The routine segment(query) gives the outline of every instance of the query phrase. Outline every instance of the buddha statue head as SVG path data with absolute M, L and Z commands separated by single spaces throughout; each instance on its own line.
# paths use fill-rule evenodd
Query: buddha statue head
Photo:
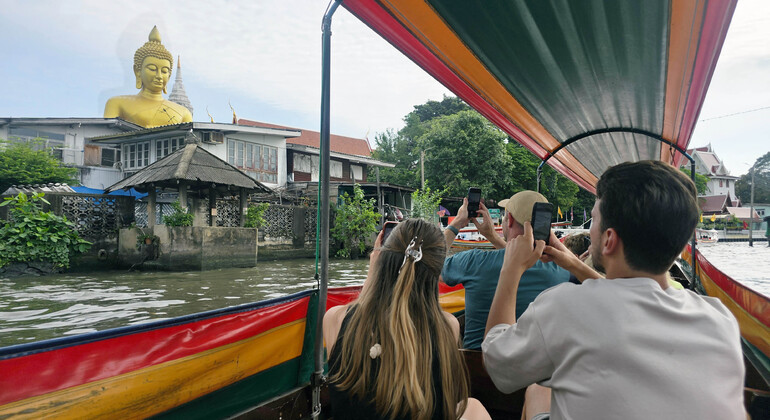
M 156 94 L 161 92 L 166 93 L 166 86 L 170 78 L 173 65 L 173 57 L 169 51 L 162 45 L 160 35 L 156 25 L 154 26 L 149 35 L 149 40 L 135 52 L 133 68 L 136 78 L 136 88 L 149 91 Z

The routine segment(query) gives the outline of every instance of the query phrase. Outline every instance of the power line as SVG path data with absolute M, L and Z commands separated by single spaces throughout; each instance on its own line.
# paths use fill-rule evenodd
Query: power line
M 719 119 L 725 118 L 738 115 L 754 112 L 763 110 L 768 109 L 770 109 L 770 106 L 764 106 L 766 107 L 762 107 L 749 110 L 742 111 L 730 114 L 723 115 L 709 118 L 699 120 L 699 122 L 701 122 Z

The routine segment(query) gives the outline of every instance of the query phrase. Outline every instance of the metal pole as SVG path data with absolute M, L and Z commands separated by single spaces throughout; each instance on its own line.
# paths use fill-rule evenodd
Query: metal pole
M 754 180 L 755 169 L 752 165 L 751 172 L 752 176 L 751 177 L 751 199 L 749 219 L 749 246 L 753 248 L 753 223 L 754 201 L 754 188 L 755 178 Z
M 383 206 L 383 198 L 381 193 L 380 180 L 380 168 L 375 166 L 376 173 L 377 191 L 378 203 L 378 207 L 380 215 L 380 226 L 382 226 L 384 222 L 384 214 L 385 214 Z
M 321 105 L 320 154 L 320 171 L 319 175 L 320 191 L 320 259 L 321 257 L 319 295 L 315 331 L 315 346 L 314 371 L 312 379 L 312 419 L 318 419 L 321 413 L 320 388 L 324 381 L 323 372 L 324 365 L 323 330 L 323 317 L 325 313 L 328 289 L 329 227 L 329 180 L 330 142 L 330 69 L 331 47 L 331 23 L 333 15 L 340 4 L 338 0 L 333 0 L 328 6 L 322 22 L 322 82 Z
M 695 283 L 697 275 L 696 273 L 697 259 L 696 236 L 694 231 L 691 241 L 691 247 L 692 277 L 692 281 L 689 286 L 691 290 L 695 290 Z M 690 160 L 690 166 L 691 164 L 690 173 L 691 179 L 694 185 L 698 185 L 695 182 L 695 160 L 690 156 L 686 153 L 683 153 L 684 156 Z M 696 197 L 697 195 L 697 187 L 696 189 Z

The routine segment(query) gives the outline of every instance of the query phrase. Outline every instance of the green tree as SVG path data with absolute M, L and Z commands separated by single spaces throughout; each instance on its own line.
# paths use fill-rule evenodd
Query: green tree
M 13 185 L 53 183 L 78 183 L 76 176 L 78 172 L 76 168 L 66 167 L 47 150 L 36 150 L 35 145 L 40 141 L 37 139 L 31 143 L 0 142 L 0 194 Z
M 753 167 L 755 171 L 754 176 L 754 203 L 770 203 L 770 151 L 764 155 L 756 160 Z M 748 205 L 751 200 L 751 182 L 752 174 L 750 170 L 749 172 L 743 175 L 736 181 L 735 188 L 736 195 L 740 198 L 744 205 Z
M 332 237 L 342 244 L 341 249 L 337 252 L 337 256 L 343 258 L 355 258 L 359 255 L 363 254 L 366 248 L 365 240 L 368 236 L 377 231 L 376 223 L 379 221 L 380 215 L 374 211 L 375 199 L 365 200 L 363 190 L 355 183 L 352 197 L 346 191 L 340 198 L 341 202 L 336 211 L 334 225 L 331 230 Z
M 513 163 L 505 148 L 505 135 L 477 112 L 468 110 L 430 120 L 427 130 L 419 139 L 420 146 L 425 152 L 425 180 L 432 185 L 445 186 L 447 195 L 456 197 L 465 196 L 469 187 L 481 188 L 483 197 L 504 197 L 510 190 L 511 186 L 508 178 L 514 169 Z
M 69 222 L 65 217 L 56 215 L 51 212 L 43 212 L 40 207 L 41 203 L 49 204 L 43 197 L 43 193 L 35 193 L 30 196 L 21 193 L 14 197 L 6 197 L 0 206 L 10 205 L 9 218 L 0 229 L 0 267 L 15 262 L 29 262 L 44 261 L 51 262 L 56 267 L 69 267 L 71 258 L 78 254 L 85 252 L 90 248 L 91 243 L 80 238 L 73 223 Z
M 412 217 L 419 218 L 432 222 L 438 222 L 438 215 L 437 213 L 439 205 L 442 199 L 443 191 L 436 190 L 432 191 L 428 185 L 423 190 L 417 189 L 412 194 Z
M 269 203 L 264 202 L 257 205 L 252 205 L 248 207 L 245 219 L 244 227 L 251 228 L 260 228 L 267 222 L 264 218 L 264 214 L 269 206 Z
M 696 172 L 695 177 L 695 182 L 697 191 L 699 195 L 707 195 L 707 184 L 709 180 L 708 177 L 705 176 Z M 681 167 L 681 171 L 686 174 L 689 179 L 691 175 L 690 170 Z
M 405 126 L 396 133 L 391 129 L 383 133 L 378 133 L 375 137 L 375 148 L 372 153 L 373 158 L 383 161 L 396 164 L 396 168 L 380 168 L 381 181 L 417 188 L 421 186 L 420 169 L 420 153 L 422 149 L 417 140 L 426 132 L 429 127 L 428 123 L 434 118 L 451 115 L 461 111 L 471 109 L 462 100 L 456 97 L 445 97 L 440 101 L 429 101 L 423 104 L 414 106 L 414 110 L 404 117 Z M 369 176 L 374 177 L 373 168 Z
M 163 215 L 162 219 L 164 224 L 171 227 L 183 227 L 192 226 L 194 219 L 194 215 L 188 212 L 188 210 L 182 207 L 178 200 L 172 203 L 173 213 L 167 215 Z

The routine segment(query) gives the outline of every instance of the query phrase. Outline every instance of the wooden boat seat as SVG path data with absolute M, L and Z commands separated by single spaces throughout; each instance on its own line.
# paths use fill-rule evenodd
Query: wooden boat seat
M 520 419 L 523 408 L 525 388 L 521 389 L 510 394 L 504 394 L 496 388 L 491 379 L 484 368 L 482 355 L 481 351 L 462 349 L 461 352 L 464 356 L 469 373 L 471 384 L 471 396 L 479 400 L 484 406 L 490 414 L 493 419 Z

